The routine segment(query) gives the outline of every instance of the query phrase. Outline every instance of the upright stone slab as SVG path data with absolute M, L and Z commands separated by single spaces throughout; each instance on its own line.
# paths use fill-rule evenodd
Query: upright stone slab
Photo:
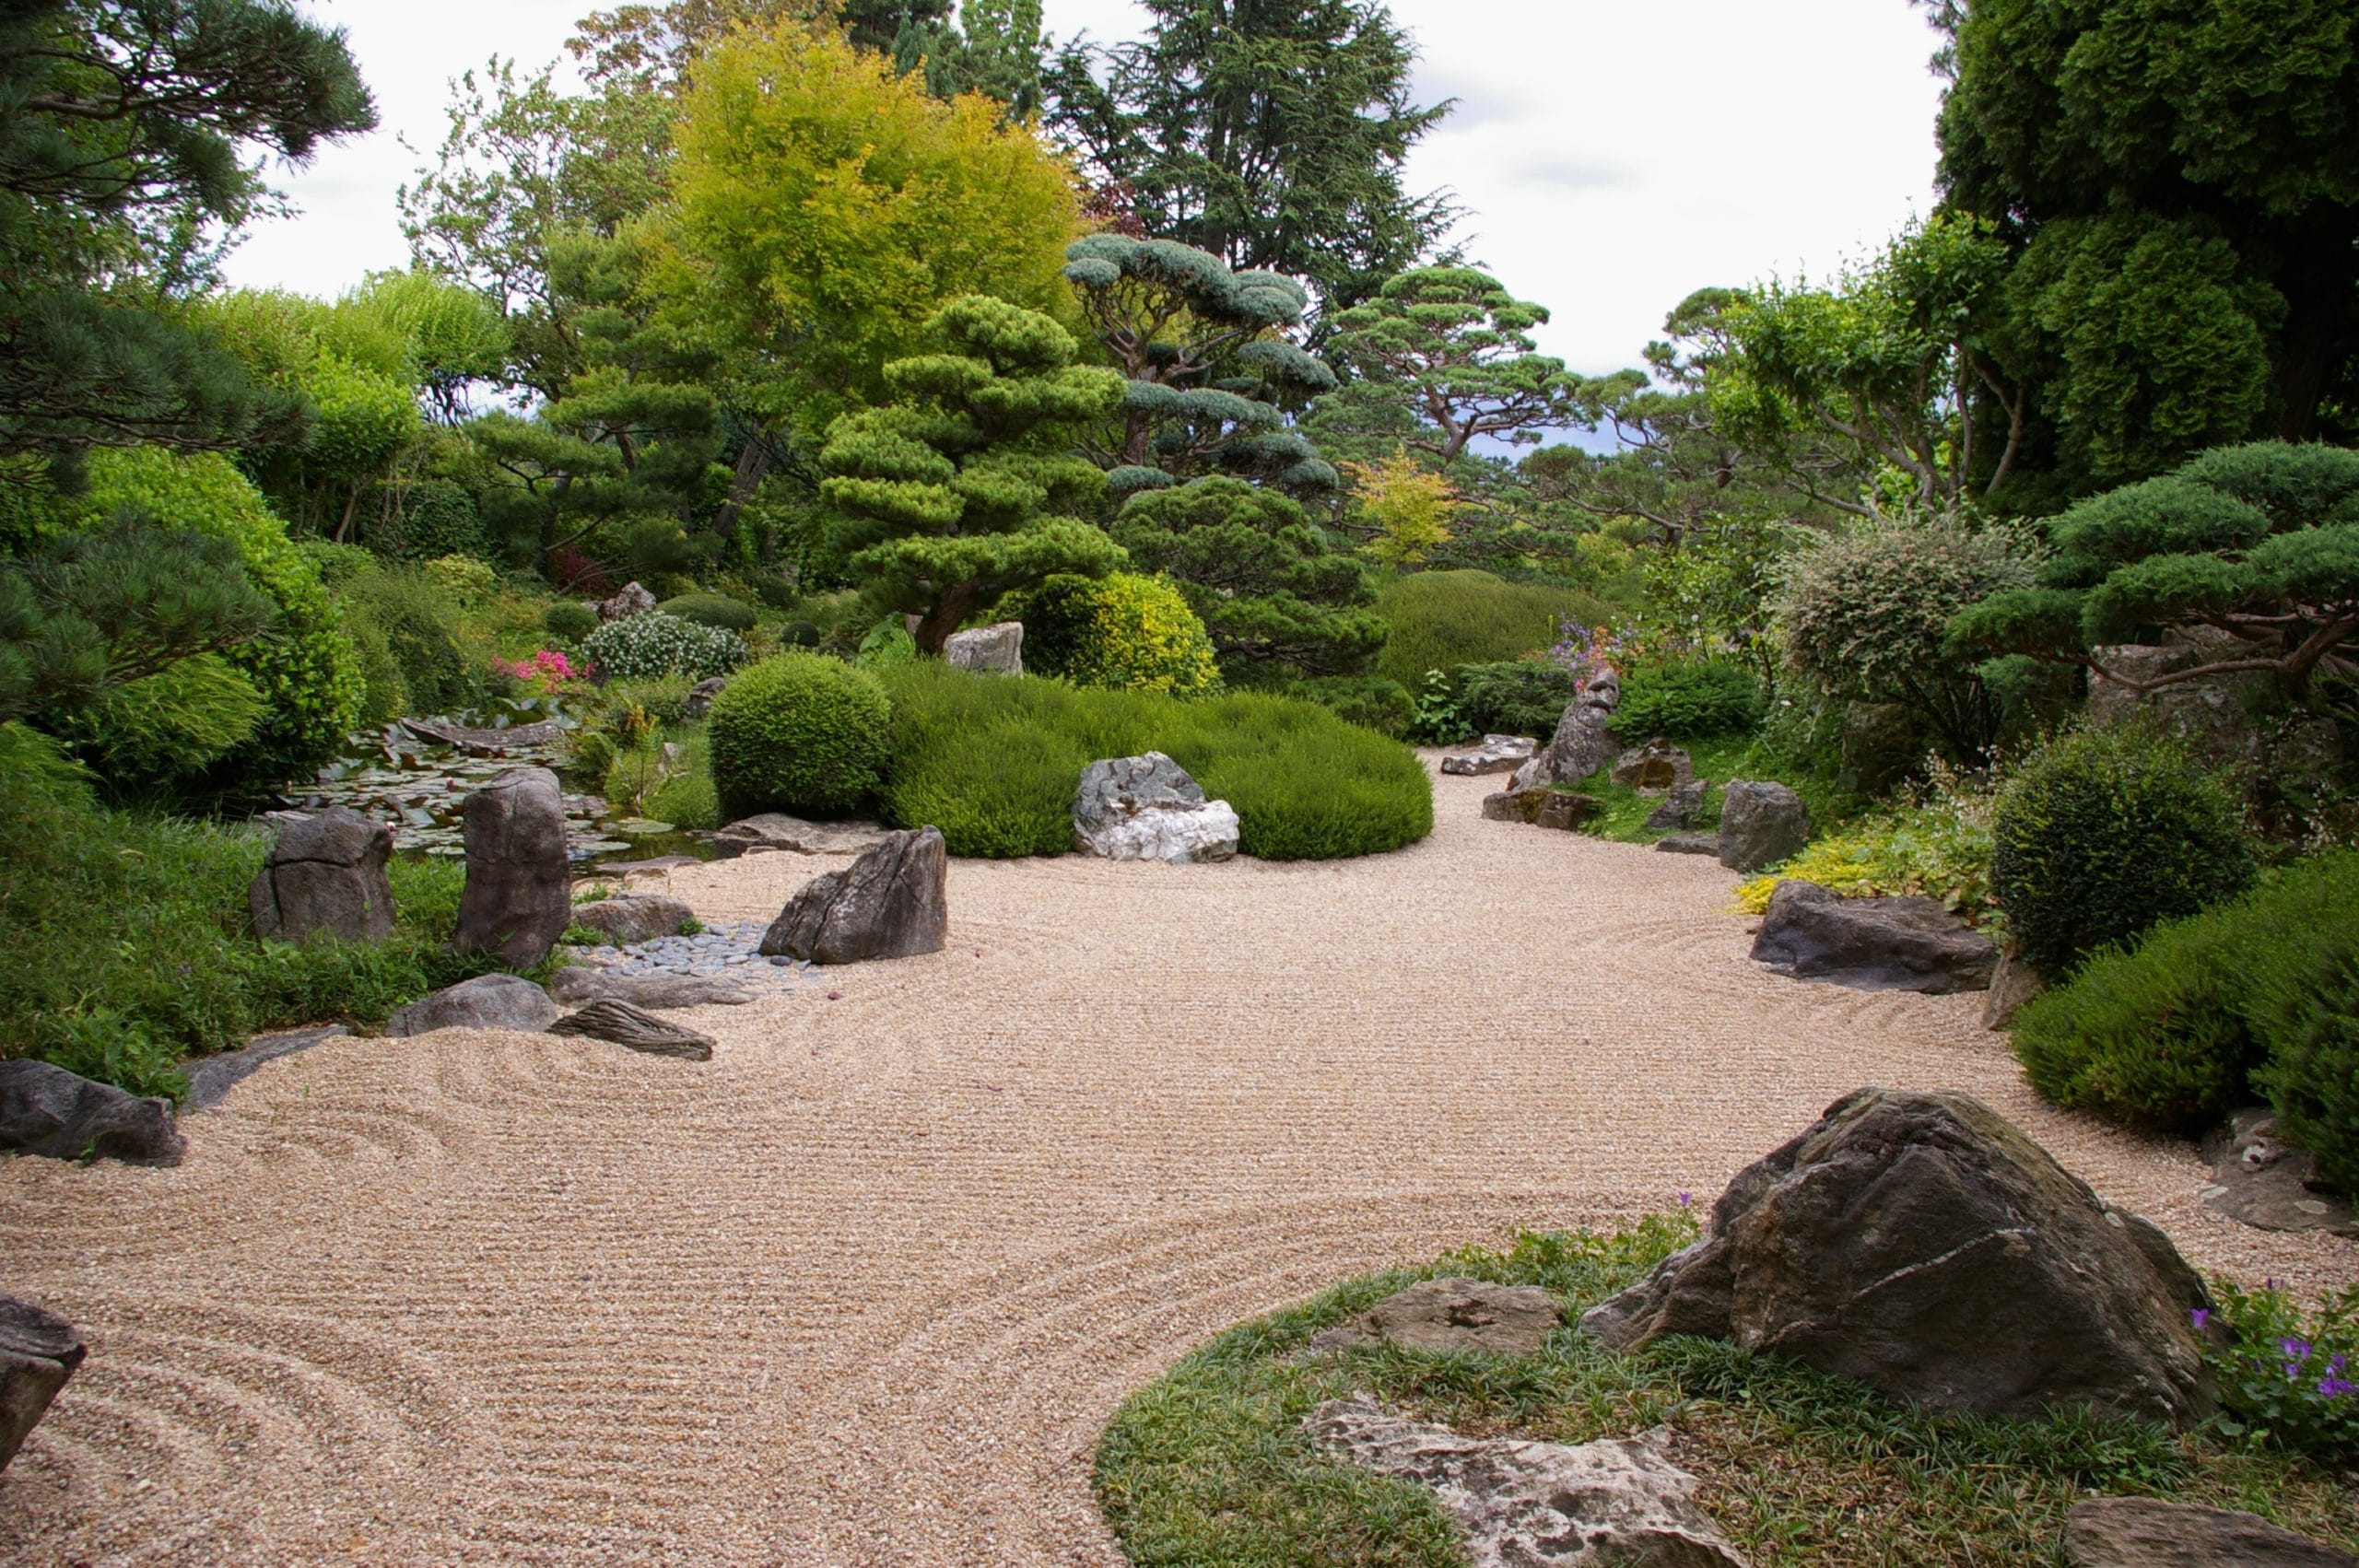
M 995 674 L 1018 676 L 1024 673 L 1022 657 L 1023 626 L 1020 621 L 1008 621 L 985 627 L 951 634 L 944 645 L 944 658 L 952 667 Z
M 511 769 L 466 797 L 462 811 L 466 875 L 452 946 L 458 953 L 487 952 L 510 968 L 526 968 L 546 959 L 571 921 L 570 880 L 562 799 L 556 776 L 545 767 Z
M 89 1156 L 112 1158 L 135 1164 L 170 1165 L 179 1164 L 185 1149 L 170 1100 L 135 1096 L 113 1086 L 91 1081 L 50 1063 L 26 1059 L 0 1061 L 0 1150 L 76 1161 Z
M 1623 750 L 1609 726 L 1622 689 L 1618 673 L 1608 668 L 1590 679 L 1579 695 L 1566 708 L 1548 745 L 1512 775 L 1508 792 L 1518 793 L 1559 783 L 1578 783 L 1613 762 Z
M 54 1397 L 85 1358 L 87 1349 L 81 1337 L 67 1321 L 38 1306 L 0 1294 L 0 1469 L 13 1458 Z
M 1811 830 L 1808 809 L 1794 791 L 1780 783 L 1732 780 L 1724 790 L 1719 848 L 1723 866 L 1747 874 L 1790 858 L 1807 845 Z
M 391 829 L 340 804 L 319 813 L 285 817 L 266 863 L 249 885 L 250 911 L 258 934 L 296 942 L 322 934 L 348 942 L 381 941 L 391 935 L 395 919 L 387 867 L 393 848 Z
M 862 855 L 847 869 L 816 877 L 795 895 L 765 933 L 758 950 L 763 955 L 789 955 L 825 965 L 909 956 L 941 951 L 947 940 L 946 850 L 939 830 L 930 826 L 918 831 L 896 831 Z

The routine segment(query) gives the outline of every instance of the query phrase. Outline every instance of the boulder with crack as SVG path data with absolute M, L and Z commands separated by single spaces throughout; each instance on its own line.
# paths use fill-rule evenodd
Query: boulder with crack
M 0 1061 L 0 1150 L 68 1160 L 104 1157 L 138 1164 L 172 1165 L 179 1164 L 186 1148 L 169 1099 L 135 1096 L 114 1086 L 89 1080 L 53 1064 L 25 1058 Z
M 87 1346 L 69 1322 L 34 1305 L 0 1294 L 0 1469 L 7 1466 L 62 1387 L 85 1359 Z
M 1646 817 L 1644 825 L 1650 831 L 1683 831 L 1692 828 L 1702 813 L 1708 781 L 1691 778 L 1670 788 L 1665 799 Z
M 387 869 L 394 847 L 389 827 L 337 804 L 319 813 L 285 815 L 265 863 L 248 887 L 250 910 L 257 934 L 295 942 L 323 935 L 348 942 L 381 941 L 391 935 L 394 926 L 393 902 Z
M 2190 1424 L 2218 1408 L 2189 1314 L 2210 1305 L 2201 1280 L 2154 1224 L 2110 1207 L 2004 1118 L 1966 1094 L 1866 1088 L 1841 1099 L 1800 1136 L 1739 1174 L 1713 1209 L 1706 1238 L 1663 1260 L 1646 1280 L 1585 1313 L 1580 1328 L 1622 1352 L 1672 1333 L 1715 1338 L 1792 1359 L 1934 1410 L 2034 1415 L 2055 1406 L 2085 1405 L 2109 1414 Z
M 1660 1564 L 1666 1568 L 1743 1568 L 1746 1562 L 1694 1499 L 1699 1480 L 1668 1460 L 1666 1430 L 1574 1445 L 1500 1438 L 1481 1439 L 1390 1415 L 1366 1398 L 1324 1402 L 1307 1418 L 1303 1428 L 1314 1449 L 1332 1459 L 1428 1486 L 1463 1529 L 1469 1559 L 1475 1568 L 1615 1568 L 1619 1565 Z
M 1023 627 L 1021 621 L 1008 621 L 980 628 L 954 633 L 945 641 L 943 650 L 944 661 L 954 668 L 1008 676 L 1021 676 L 1024 672 L 1022 657 Z
M 1236 813 L 1227 802 L 1207 800 L 1202 787 L 1169 756 L 1158 752 L 1093 762 L 1084 770 L 1071 812 L 1077 850 L 1117 860 L 1156 860 L 1176 864 L 1226 860 L 1238 853 L 1240 825 Z
M 1309 1347 L 1316 1352 L 1372 1343 L 1428 1352 L 1478 1350 L 1505 1354 L 1535 1354 L 1563 1321 L 1563 1308 L 1546 1290 L 1531 1286 L 1508 1286 L 1460 1277 L 1446 1277 L 1418 1282 L 1392 1295 L 1359 1316 L 1313 1336 Z
M 384 1028 L 387 1036 L 412 1036 L 444 1029 L 499 1029 L 535 1034 L 546 1030 L 558 1015 L 556 1004 L 543 988 L 513 975 L 490 973 L 440 989 L 394 1012 Z
M 1906 990 L 1936 995 L 1989 989 L 1999 958 L 1996 945 L 1935 900 L 1920 896 L 1846 897 L 1820 884 L 1794 878 L 1777 883 L 1750 954 L 1755 960 L 1798 979 L 1818 979 L 1862 990 Z
M 1445 755 L 1440 761 L 1440 772 L 1453 776 L 1480 776 L 1513 770 L 1532 758 L 1537 749 L 1537 742 L 1530 737 L 1486 733 L 1474 745 Z
M 940 830 L 931 827 L 891 833 L 846 869 L 816 876 L 797 892 L 765 932 L 757 951 L 766 957 L 784 954 L 825 965 L 918 955 L 943 950 L 947 936 L 946 850 Z

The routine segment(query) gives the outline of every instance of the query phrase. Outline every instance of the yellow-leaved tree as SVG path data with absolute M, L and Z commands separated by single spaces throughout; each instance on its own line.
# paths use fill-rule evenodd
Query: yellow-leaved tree
M 1360 527 L 1376 531 L 1361 550 L 1384 565 L 1395 568 L 1421 565 L 1431 553 L 1450 540 L 1449 517 L 1464 504 L 1450 483 L 1404 452 L 1376 463 L 1346 462 L 1340 465 L 1353 486 L 1352 509 Z

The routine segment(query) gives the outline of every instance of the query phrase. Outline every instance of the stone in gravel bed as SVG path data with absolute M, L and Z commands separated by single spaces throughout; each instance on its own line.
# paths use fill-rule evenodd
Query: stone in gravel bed
M 628 1002 L 605 999 L 593 1003 L 552 1024 L 549 1033 L 561 1036 L 591 1037 L 621 1045 L 637 1052 L 699 1061 L 711 1060 L 715 1041 L 712 1036 L 678 1025 Z
M 0 1468 L 6 1468 L 55 1396 L 85 1358 L 86 1347 L 82 1338 L 66 1320 L 28 1302 L 0 1294 Z
M 172 1165 L 179 1164 L 186 1147 L 176 1129 L 172 1105 L 160 1097 L 135 1097 L 112 1085 L 97 1082 L 47 1062 L 18 1058 L 0 1062 L 0 1149 L 67 1160 L 104 1157 L 138 1164 Z
M 190 1086 L 180 1106 L 183 1115 L 213 1107 L 222 1100 L 229 1090 L 270 1061 L 334 1038 L 350 1036 L 350 1029 L 340 1024 L 253 1036 L 244 1048 L 191 1059 L 181 1064 Z

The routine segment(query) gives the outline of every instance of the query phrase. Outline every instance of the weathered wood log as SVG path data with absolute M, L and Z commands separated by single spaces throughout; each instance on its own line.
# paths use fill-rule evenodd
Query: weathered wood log
M 700 1061 L 710 1060 L 715 1042 L 711 1036 L 675 1024 L 630 1003 L 614 1000 L 594 1001 L 552 1024 L 548 1033 L 594 1038 L 618 1044 L 636 1051 Z

